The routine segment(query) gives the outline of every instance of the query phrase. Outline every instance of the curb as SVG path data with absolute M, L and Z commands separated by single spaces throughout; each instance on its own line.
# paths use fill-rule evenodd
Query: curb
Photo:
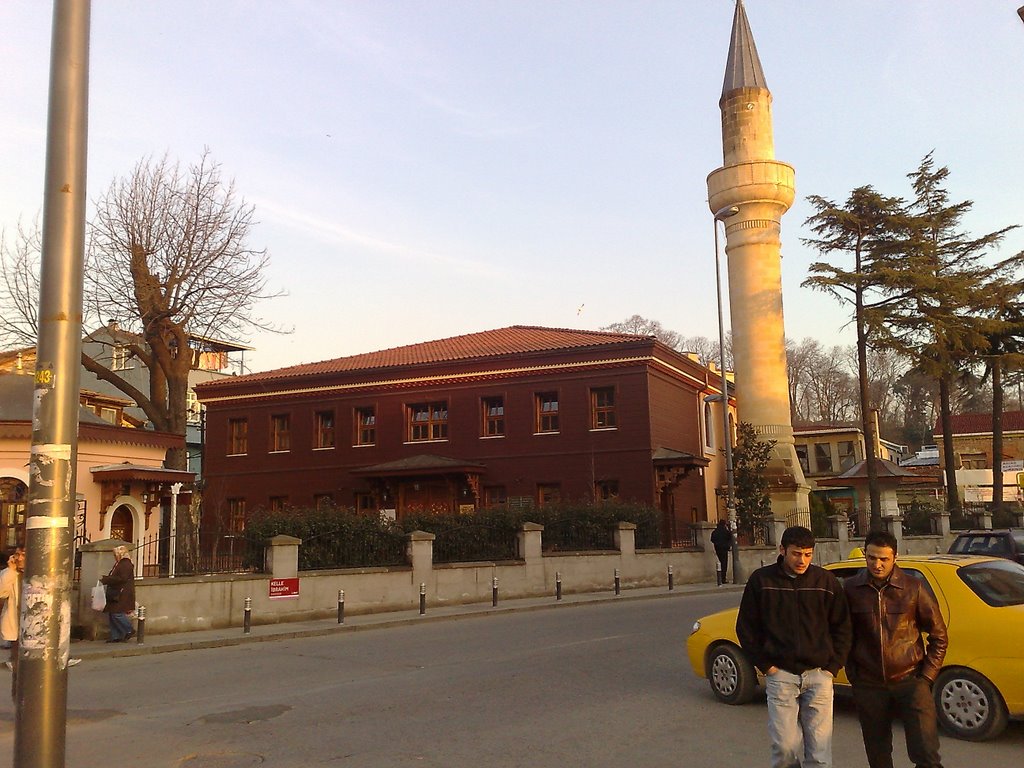
M 274 631 L 282 624 L 255 625 L 262 632 L 195 639 L 170 640 L 153 644 L 139 643 L 106 648 L 88 646 L 76 648 L 72 643 L 72 656 L 84 659 L 127 657 L 235 646 L 378 629 L 387 629 L 421 623 L 459 620 L 519 612 L 527 612 L 594 605 L 626 600 L 635 601 L 730 593 L 740 590 L 743 585 L 703 585 L 694 589 L 630 595 L 628 591 L 618 596 L 591 593 L 568 600 L 516 605 L 511 600 L 509 605 L 496 607 L 479 603 L 437 608 L 435 613 L 402 615 L 389 618 L 374 619 L 375 614 L 363 614 L 351 617 L 356 623 L 338 624 L 323 620 L 324 625 Z

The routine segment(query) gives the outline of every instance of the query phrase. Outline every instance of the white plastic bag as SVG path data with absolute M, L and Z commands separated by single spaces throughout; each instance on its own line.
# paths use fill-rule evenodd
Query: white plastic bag
M 94 610 L 101 611 L 106 607 L 106 591 L 104 586 L 98 579 L 91 591 L 91 605 Z

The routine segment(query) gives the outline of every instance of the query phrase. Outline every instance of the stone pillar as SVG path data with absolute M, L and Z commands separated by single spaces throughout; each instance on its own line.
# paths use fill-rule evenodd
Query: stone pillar
M 951 531 L 950 524 L 950 513 L 943 511 L 930 513 L 930 517 L 931 529 L 933 533 L 944 538 L 949 536 Z
M 524 522 L 517 534 L 517 556 L 528 563 L 542 559 L 542 534 L 545 526 L 532 522 Z
M 704 564 L 704 571 L 708 579 L 715 579 L 718 570 L 719 564 L 711 539 L 711 534 L 716 529 L 716 524 L 710 522 L 700 521 L 692 524 L 692 526 L 696 531 L 695 539 L 698 546 L 703 550 L 704 556 L 703 560 Z
M 773 517 L 771 521 L 770 534 L 770 543 L 776 547 L 781 546 L 782 537 L 784 532 L 789 525 L 786 518 L 778 517 Z
M 896 537 L 898 548 L 902 545 L 903 533 L 902 525 L 903 521 L 902 516 L 890 516 L 881 518 L 884 529 Z
M 265 544 L 265 570 L 272 578 L 293 578 L 298 576 L 298 553 L 301 540 L 297 538 L 281 534 L 268 539 Z
M 91 590 L 99 578 L 108 574 L 114 564 L 113 551 L 116 546 L 131 546 L 131 543 L 116 539 L 106 539 L 84 544 L 78 550 L 81 554 L 80 581 L 77 608 L 77 620 L 73 622 L 83 639 L 93 640 L 105 637 L 110 633 L 106 614 L 91 608 Z
M 434 534 L 418 530 L 407 533 L 407 555 L 412 568 L 413 587 L 416 591 L 418 601 L 418 591 L 420 583 L 427 584 L 428 595 L 432 587 L 433 565 L 433 543 L 436 538 Z
M 1024 510 L 1018 509 L 1013 512 L 1014 522 L 1014 526 L 1018 528 L 1024 528 Z
M 840 559 L 845 558 L 849 551 L 849 520 L 845 513 L 828 516 L 829 530 L 829 537 L 837 539 Z
M 992 512 L 986 508 L 972 514 L 976 527 L 985 530 L 991 530 L 993 527 Z
M 635 532 L 637 527 L 635 523 L 620 521 L 617 525 L 613 532 L 613 542 L 623 558 L 635 558 Z

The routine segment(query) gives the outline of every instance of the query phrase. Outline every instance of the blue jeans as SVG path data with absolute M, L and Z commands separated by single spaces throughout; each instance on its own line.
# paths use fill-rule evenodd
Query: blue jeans
M 117 641 L 123 640 L 134 630 L 130 618 L 124 613 L 108 613 L 108 620 L 111 639 Z
M 769 719 L 768 725 L 771 742 L 771 768 L 831 768 L 832 762 L 831 744 L 833 725 L 833 676 L 823 669 L 810 669 L 799 675 L 780 669 L 766 678 Z

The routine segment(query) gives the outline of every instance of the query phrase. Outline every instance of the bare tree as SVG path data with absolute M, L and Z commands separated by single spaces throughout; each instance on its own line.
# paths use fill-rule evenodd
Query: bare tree
M 115 179 L 95 203 L 83 288 L 86 321 L 95 325 L 114 318 L 129 335 L 128 352 L 148 368 L 149 390 L 144 392 L 99 360 L 83 354 L 83 367 L 132 398 L 157 430 L 184 436 L 186 429 L 189 372 L 199 365 L 200 352 L 192 343 L 195 336 L 237 340 L 256 328 L 273 330 L 254 313 L 256 303 L 277 294 L 266 291 L 267 251 L 250 248 L 247 241 L 254 224 L 254 208 L 238 197 L 233 181 L 223 182 L 220 167 L 205 149 L 196 163 L 184 168 L 166 158 L 141 160 L 127 177 Z M 39 278 L 31 278 L 38 260 L 38 237 L 20 228 L 13 247 L 4 246 L 0 292 L 5 343 L 35 344 Z M 188 455 L 182 448 L 169 450 L 164 464 L 170 468 L 185 469 Z
M 6 231 L 0 232 L 0 309 L 0 349 L 34 345 L 37 337 L 39 283 L 41 247 L 41 235 L 37 221 L 29 228 L 19 223 L 9 245 Z
M 678 332 L 663 327 L 659 321 L 645 318 L 635 314 L 625 320 L 602 327 L 600 330 L 613 332 L 646 336 L 654 336 L 659 341 L 674 349 L 681 349 L 682 337 Z

